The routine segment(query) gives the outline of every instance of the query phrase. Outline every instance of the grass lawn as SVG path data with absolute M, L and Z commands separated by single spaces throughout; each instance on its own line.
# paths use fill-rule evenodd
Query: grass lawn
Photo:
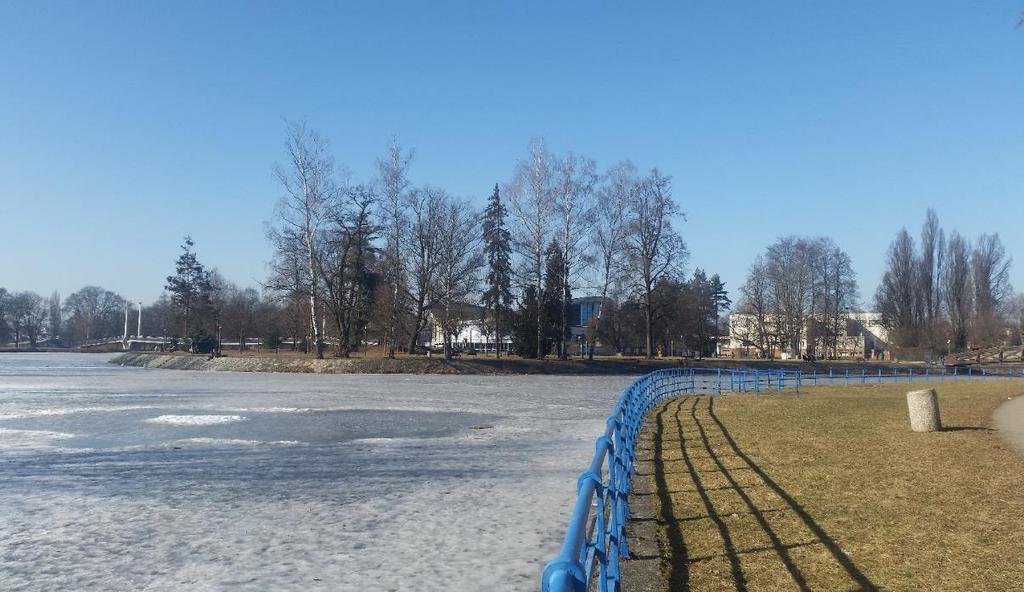
M 944 432 L 919 434 L 909 431 L 905 392 L 925 385 L 876 385 L 806 388 L 800 395 L 684 397 L 667 401 L 649 414 L 639 446 L 640 464 L 631 503 L 636 507 L 631 526 L 631 549 L 658 565 L 642 589 L 687 590 L 897 590 L 1024 590 L 1024 462 L 988 427 L 992 411 L 1009 397 L 1024 394 L 1024 381 L 937 383 Z

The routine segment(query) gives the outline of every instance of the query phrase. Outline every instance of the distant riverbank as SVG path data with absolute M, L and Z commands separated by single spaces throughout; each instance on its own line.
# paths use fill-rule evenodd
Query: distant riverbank
M 917 374 L 923 373 L 926 366 L 921 364 L 897 364 L 882 362 L 827 361 L 817 362 L 715 358 L 693 359 L 662 359 L 648 360 L 630 357 L 601 357 L 591 360 L 577 358 L 564 361 L 549 358 L 545 360 L 467 356 L 452 360 L 422 356 L 388 359 L 383 357 L 329 358 L 319 360 L 309 357 L 275 355 L 211 358 L 205 355 L 172 354 L 145 352 L 125 352 L 110 358 L 110 363 L 133 367 L 212 371 L 306 373 L 331 374 L 411 374 L 492 375 L 642 375 L 659 369 L 687 367 L 765 369 L 800 369 L 807 380 L 813 380 L 812 372 L 820 376 L 829 374 L 830 368 L 838 378 L 848 371 L 851 376 L 858 376 L 863 368 L 871 377 L 880 369 L 888 376 L 894 372 L 904 372 L 912 369 Z M 1006 372 L 1007 366 L 988 366 L 989 372 Z M 937 366 L 931 370 L 936 373 L 940 371 Z
M 266 356 L 260 357 L 227 357 L 211 358 L 199 355 L 178 355 L 128 352 L 112 357 L 109 363 L 133 367 L 212 371 L 348 374 L 447 374 L 480 375 L 550 374 L 573 375 L 641 375 L 657 369 L 680 367 L 679 361 L 622 359 L 576 360 L 561 361 L 547 360 L 476 358 L 449 360 L 422 357 L 389 359 L 385 358 L 332 358 L 322 359 Z

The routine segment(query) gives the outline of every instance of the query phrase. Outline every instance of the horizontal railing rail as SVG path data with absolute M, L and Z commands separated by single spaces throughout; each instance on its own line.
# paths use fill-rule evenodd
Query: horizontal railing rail
M 827 368 L 814 367 L 808 371 L 789 369 L 680 368 L 659 370 L 638 378 L 621 393 L 601 435 L 596 439 L 595 452 L 589 465 L 577 480 L 577 494 L 560 552 L 543 570 L 541 592 L 585 592 L 594 589 L 604 592 L 619 592 L 621 588 L 621 559 L 629 556 L 626 527 L 629 515 L 628 498 L 635 469 L 636 445 L 644 417 L 653 406 L 667 398 L 684 394 L 697 394 L 793 392 L 799 394 L 801 386 L 956 380 L 994 378 L 1024 378 L 1024 370 L 1011 368 L 997 369 L 970 369 L 917 367 Z

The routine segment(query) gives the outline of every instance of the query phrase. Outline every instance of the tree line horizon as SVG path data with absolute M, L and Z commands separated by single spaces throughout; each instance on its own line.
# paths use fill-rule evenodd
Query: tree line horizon
M 722 331 L 721 313 L 733 306 L 722 280 L 700 268 L 685 274 L 689 251 L 675 222 L 686 219 L 673 197 L 671 179 L 654 167 L 643 173 L 627 159 L 599 172 L 594 161 L 571 152 L 553 154 L 539 137 L 530 142 L 528 154 L 515 163 L 510 180 L 496 183 L 482 210 L 434 185 L 413 183 L 410 175 L 414 154 L 393 139 L 376 163 L 377 177 L 364 184 L 340 176 L 325 138 L 302 122 L 286 124 L 285 162 L 274 166 L 274 174 L 283 191 L 265 231 L 274 251 L 267 280 L 258 287 L 240 287 L 200 263 L 193 241 L 187 235 L 161 298 L 146 307 L 142 323 L 167 337 L 187 338 L 201 350 L 217 348 L 224 334 L 240 344 L 258 336 L 266 347 L 276 347 L 283 339 L 321 359 L 329 348 L 344 358 L 373 343 L 385 356 L 423 351 L 423 332 L 433 325 L 443 337 L 443 354 L 449 358 L 459 346 L 454 339 L 465 322 L 477 323 L 497 344 L 510 337 L 513 352 L 523 357 L 567 359 L 572 295 L 582 290 L 603 303 L 584 330 L 584 352 L 591 358 L 599 341 L 617 352 L 648 356 L 679 349 L 700 356 L 714 355 Z M 1019 344 L 1024 321 L 1024 299 L 1008 283 L 1009 258 L 997 234 L 983 235 L 973 245 L 953 230 L 948 240 L 933 209 L 928 210 L 919 249 L 904 227 L 887 249 L 886 270 L 872 301 L 897 348 L 939 353 L 980 345 Z M 817 357 L 835 355 L 846 316 L 861 304 L 851 257 L 827 237 L 784 236 L 757 255 L 743 283 L 734 310 L 752 319 L 742 339 L 765 358 L 780 350 Z M 48 300 L 30 292 L 9 293 L 0 286 L 0 343 L 28 341 L 33 348 L 42 337 L 67 345 L 122 333 L 127 300 L 98 286 L 87 286 L 62 301 L 55 291 Z

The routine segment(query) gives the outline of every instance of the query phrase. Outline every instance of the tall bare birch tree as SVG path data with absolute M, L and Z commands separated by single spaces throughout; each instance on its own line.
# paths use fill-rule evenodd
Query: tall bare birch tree
M 412 151 L 404 152 L 396 137 L 388 146 L 388 154 L 377 161 L 380 188 L 379 216 L 384 245 L 382 256 L 382 268 L 386 284 L 385 351 L 389 358 L 394 358 L 397 345 L 397 327 L 399 319 L 405 307 L 404 274 L 401 249 L 404 235 L 408 227 L 407 210 L 411 184 L 407 174 L 413 157 Z
M 505 192 L 509 197 L 509 208 L 515 227 L 513 234 L 513 246 L 523 259 L 520 275 L 524 286 L 532 286 L 537 295 L 543 294 L 545 251 L 551 232 L 551 217 L 553 205 L 552 192 L 553 179 L 552 168 L 552 159 L 542 139 L 534 139 L 530 146 L 530 156 L 517 164 L 512 182 L 506 188 Z M 544 350 L 544 328 L 543 307 L 538 306 L 536 313 L 537 332 L 536 337 L 536 353 L 541 358 Z
M 560 245 L 562 249 L 561 292 L 561 307 L 559 323 L 560 335 L 568 335 L 569 312 L 573 277 L 578 277 L 589 257 L 583 246 L 587 240 L 594 223 L 595 211 L 593 200 L 594 189 L 597 182 L 596 165 L 593 161 L 570 153 L 554 160 L 554 209 L 559 221 Z M 568 359 L 564 337 L 558 340 L 558 356 L 560 360 Z
M 308 128 L 305 122 L 292 123 L 288 122 L 285 146 L 288 157 L 287 163 L 275 165 L 275 175 L 285 191 L 277 206 L 275 222 L 267 233 L 275 246 L 277 263 L 285 264 L 295 256 L 302 261 L 302 290 L 309 303 L 309 328 L 317 358 L 323 358 L 323 338 L 318 318 L 319 298 L 319 274 L 317 262 L 323 242 L 322 230 L 335 189 L 333 177 L 333 162 L 328 153 L 326 141 L 314 130 Z

